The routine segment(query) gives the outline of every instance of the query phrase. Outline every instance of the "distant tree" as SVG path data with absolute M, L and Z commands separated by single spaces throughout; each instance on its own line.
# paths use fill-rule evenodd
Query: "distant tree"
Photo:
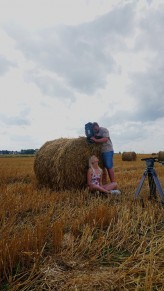
M 11 153 L 7 150 L 3 150 L 2 149 L 1 154 L 5 155 Z
M 35 153 L 35 149 L 22 149 L 20 153 L 23 154 L 34 154 Z

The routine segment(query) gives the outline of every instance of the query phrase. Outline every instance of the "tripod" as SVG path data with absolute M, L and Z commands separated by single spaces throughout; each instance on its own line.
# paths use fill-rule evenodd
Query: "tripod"
M 140 159 L 146 161 L 146 164 L 147 166 L 143 174 L 139 184 L 135 193 L 135 198 L 137 198 L 138 197 L 144 182 L 144 181 L 147 175 L 148 177 L 148 181 L 150 190 L 150 194 L 149 198 L 151 201 L 154 197 L 154 200 L 157 200 L 156 188 L 160 196 L 162 205 L 164 206 L 164 193 L 162 189 L 161 185 L 158 179 L 157 174 L 154 168 L 154 162 L 159 162 L 158 160 L 157 158 L 146 158 L 144 159 Z M 160 162 L 161 163 L 163 164 L 163 162 Z

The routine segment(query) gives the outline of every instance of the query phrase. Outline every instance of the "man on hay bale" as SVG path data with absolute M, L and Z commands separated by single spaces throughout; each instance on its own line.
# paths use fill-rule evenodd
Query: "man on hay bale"
M 41 186 L 48 187 L 54 190 L 60 191 L 66 190 L 83 189 L 87 187 L 87 180 L 88 160 L 92 155 L 96 155 L 101 160 L 101 144 L 92 143 L 89 147 L 86 137 L 80 137 L 78 138 L 60 138 L 55 140 L 49 141 L 42 145 L 40 149 L 36 152 L 34 163 L 34 170 L 39 187 Z M 102 167 L 102 161 L 101 164 Z

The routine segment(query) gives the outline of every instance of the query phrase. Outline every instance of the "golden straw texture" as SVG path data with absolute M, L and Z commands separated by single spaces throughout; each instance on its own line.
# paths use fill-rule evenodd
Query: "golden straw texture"
M 159 151 L 158 156 L 158 160 L 160 161 L 164 161 L 164 151 Z
M 89 157 L 94 154 L 100 159 L 100 145 L 94 144 L 88 144 L 88 143 L 85 137 L 81 137 L 77 138 L 71 138 L 73 139 L 62 138 L 47 142 L 40 148 L 36 154 L 34 162 L 34 171 L 39 184 L 45 186 L 47 186 L 55 190 L 72 189 L 80 189 L 86 186 L 87 180 L 86 181 L 87 175 L 88 163 Z M 100 160 L 100 165 L 102 168 L 101 158 Z
M 137 156 L 135 152 L 123 152 L 122 155 L 122 160 L 125 161 L 135 161 L 137 158 Z

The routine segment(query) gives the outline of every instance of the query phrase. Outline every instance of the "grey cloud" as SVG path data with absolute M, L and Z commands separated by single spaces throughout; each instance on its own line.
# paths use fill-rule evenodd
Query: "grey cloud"
M 152 0 L 146 0 L 146 1 L 150 6 L 153 1 L 154 0 Z
M 45 69 L 54 72 L 64 79 L 66 84 L 70 87 L 79 92 L 90 94 L 94 93 L 96 90 L 105 86 L 109 74 L 118 69 L 113 56 L 113 50 L 120 49 L 120 46 L 125 47 L 124 37 L 130 36 L 134 28 L 134 13 L 135 15 L 134 5 L 127 4 L 111 11 L 105 15 L 99 17 L 93 21 L 75 26 L 64 26 L 57 28 L 50 28 L 40 31 L 32 35 L 30 33 L 19 31 L 12 26 L 6 28 L 11 37 L 15 38 L 18 47 L 24 54 L 27 58 L 32 60 L 37 63 L 38 68 Z M 42 86 L 39 82 L 38 86 Z
M 101 125 L 106 127 L 111 126 L 122 124 L 123 125 L 123 127 L 126 122 L 143 122 L 141 123 L 152 122 L 157 120 L 160 118 L 164 117 L 164 104 L 163 97 L 161 98 L 156 98 L 154 95 L 153 97 L 147 93 L 146 93 L 143 88 L 141 95 L 138 91 L 138 94 L 136 88 L 136 92 L 132 94 L 136 96 L 131 97 L 134 98 L 136 103 L 134 107 L 130 110 L 128 111 L 124 109 L 122 110 L 117 110 L 117 112 L 111 116 L 109 116 L 109 113 L 101 117 L 99 122 Z M 135 87 L 139 86 L 139 82 L 137 79 L 137 81 L 134 87 Z M 151 87 L 150 89 L 149 87 L 150 91 L 151 93 Z
M 16 141 L 16 142 L 20 143 L 21 140 L 21 143 L 26 145 L 26 146 L 31 143 L 31 145 L 34 141 L 34 139 L 29 135 L 25 135 L 27 134 L 23 135 L 21 133 L 21 135 L 13 133 L 12 135 L 11 133 L 11 139 L 12 141 Z
M 19 125 L 17 126 L 24 125 L 29 125 L 30 123 L 28 119 L 26 118 L 21 117 L 17 116 L 7 116 L 0 114 L 0 121 L 2 124 L 11 125 Z
M 154 121 L 164 116 L 164 84 L 163 80 L 164 70 L 164 60 L 163 56 L 164 42 L 163 36 L 164 32 L 164 4 L 160 4 L 156 10 L 151 8 L 146 11 L 138 23 L 140 27 L 140 32 L 137 37 L 135 46 L 134 51 L 136 52 L 139 50 L 148 50 L 148 54 L 145 58 L 147 62 L 147 66 L 144 72 L 139 72 L 128 74 L 131 81 L 131 85 L 129 87 L 129 93 L 135 101 L 135 106 L 132 113 L 127 114 L 127 120 L 139 121 L 146 122 L 150 121 Z M 150 51 L 152 54 L 148 55 Z
M 138 122 L 132 122 L 130 121 L 125 123 L 118 125 L 120 126 L 115 125 L 110 128 L 111 127 L 108 127 L 111 133 L 111 137 L 115 150 L 115 148 L 122 149 L 123 152 L 128 145 L 129 149 L 130 150 L 135 150 L 135 144 L 137 144 L 137 143 L 142 145 L 144 150 L 144 141 L 151 136 L 157 136 L 156 131 L 158 127 L 157 125 L 152 122 L 144 122 L 146 123 Z M 153 147 L 153 138 L 152 139 L 152 149 Z
M 135 13 L 135 9 L 136 5 L 133 3 L 134 4 L 129 4 L 117 6 L 117 9 L 114 9 L 108 13 L 104 15 L 99 17 L 91 23 L 90 24 L 88 28 L 87 26 L 88 35 L 94 35 L 99 37 L 100 38 L 106 36 L 107 38 L 110 36 L 118 36 L 125 37 L 132 33 L 134 28 Z
M 14 126 L 16 125 L 20 126 L 25 125 L 30 125 L 30 121 L 27 116 L 29 112 L 29 108 L 24 108 L 24 110 L 20 112 L 19 116 L 10 116 L 3 114 L 5 113 L 0 113 L 0 121 L 2 124 Z
M 37 72 L 33 71 L 27 73 L 26 75 L 26 79 L 33 82 L 40 88 L 43 93 L 49 96 L 59 98 L 65 99 L 69 99 L 72 101 L 76 100 L 75 99 L 74 93 L 68 88 L 67 88 L 61 80 L 58 80 L 54 77 L 52 77 L 45 75 L 40 76 Z
M 156 62 L 156 58 L 149 68 L 147 72 L 141 73 L 137 73 L 133 74 L 132 79 L 132 85 L 130 89 L 131 94 L 134 96 L 136 104 L 135 110 L 133 113 L 133 120 L 149 121 L 153 121 L 159 118 L 164 117 L 164 84 L 163 80 L 164 70 L 164 61 L 159 66 L 157 61 Z
M 159 9 L 149 9 L 142 17 L 139 23 L 140 29 L 140 33 L 137 38 L 136 43 L 136 49 L 141 49 L 146 48 L 157 51 L 162 52 L 164 48 L 164 37 L 163 39 L 164 31 L 164 4 L 160 4 L 158 8 Z
M 144 125 L 140 123 L 142 122 L 132 122 L 130 121 L 123 124 L 120 123 L 119 127 L 112 126 L 112 137 L 120 142 L 120 146 L 123 141 L 125 143 L 133 140 L 142 140 L 144 136 L 145 138 L 147 135 L 147 133 L 142 130 L 143 126 Z M 110 127 L 109 128 L 110 130 Z
M 15 64 L 13 62 L 9 61 L 4 57 L 6 56 L 0 55 L 0 75 L 4 75 L 10 68 L 15 66 Z
M 105 112 L 101 117 L 99 120 L 99 125 L 104 127 L 108 127 L 106 128 L 116 125 L 122 125 L 126 122 L 131 120 L 132 118 L 132 113 L 124 109 L 122 110 L 117 110 L 117 112 L 111 115 L 109 112 Z

